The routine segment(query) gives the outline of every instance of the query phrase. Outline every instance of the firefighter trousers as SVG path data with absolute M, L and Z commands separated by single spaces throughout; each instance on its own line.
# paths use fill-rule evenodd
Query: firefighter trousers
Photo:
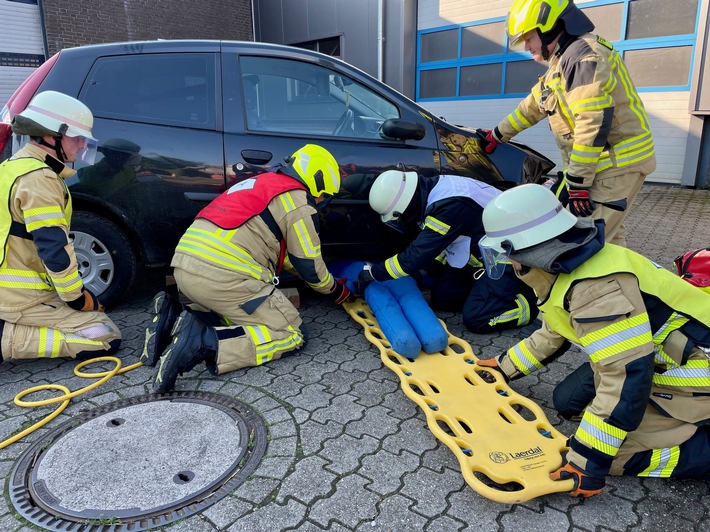
M 174 276 L 180 291 L 194 303 L 189 307 L 196 311 L 217 313 L 222 319 L 222 324 L 214 327 L 218 341 L 216 373 L 220 374 L 246 367 L 261 365 L 303 346 L 305 337 L 301 331 L 302 321 L 298 311 L 284 294 L 273 284 L 202 263 L 201 268 L 195 268 L 195 272 L 175 267 Z
M 0 319 L 3 323 L 0 341 L 0 354 L 4 360 L 19 359 L 54 358 L 59 357 L 83 359 L 115 353 L 120 343 L 121 334 L 118 328 L 104 312 L 84 312 L 71 309 L 55 294 L 52 299 L 20 311 L 10 312 L 0 311 Z
M 594 219 L 604 218 L 605 222 L 605 242 L 626 247 L 625 229 L 624 221 L 630 210 L 633 202 L 642 186 L 646 177 L 645 173 L 636 171 L 620 175 L 605 176 L 603 171 L 596 177 L 590 190 L 590 197 L 597 203 L 592 215 Z M 600 204 L 600 202 L 610 202 L 622 200 L 626 200 L 627 205 L 625 210 L 619 211 Z
M 626 475 L 646 477 L 689 477 L 710 479 L 710 425 L 702 423 L 708 420 L 698 419 L 697 425 L 693 419 L 683 420 L 662 414 L 658 409 L 649 404 L 638 428 L 628 434 L 613 461 L 610 471 L 610 475 Z M 589 363 L 584 363 L 561 382 L 554 390 L 553 401 L 555 407 L 561 415 L 567 419 L 581 415 L 595 394 L 593 371 Z M 708 397 L 699 396 L 694 398 L 686 397 L 687 401 L 697 401 L 696 408 L 686 408 L 688 412 L 710 412 L 707 406 L 710 402 Z
M 468 266 L 459 269 L 447 265 L 433 283 L 430 293 L 431 305 L 434 309 L 457 312 L 462 311 L 464 324 L 471 331 L 480 334 L 524 326 L 533 321 L 537 315 L 536 297 L 532 289 L 516 277 L 511 267 L 507 267 L 501 279 L 491 280 L 482 269 L 478 269 Z

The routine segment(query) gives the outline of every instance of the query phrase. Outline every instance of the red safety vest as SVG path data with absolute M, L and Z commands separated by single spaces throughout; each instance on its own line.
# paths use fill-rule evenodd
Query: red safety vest
M 256 177 L 247 179 L 235 184 L 216 198 L 198 213 L 196 217 L 206 219 L 224 229 L 233 229 L 241 226 L 247 221 L 263 212 L 273 198 L 287 191 L 297 189 L 306 190 L 305 185 L 291 177 L 281 173 L 267 172 Z
M 241 226 L 250 219 L 262 213 L 274 197 L 291 190 L 306 190 L 306 186 L 302 183 L 291 177 L 281 173 L 267 172 L 256 177 L 247 179 L 235 184 L 216 198 L 200 211 L 196 217 L 206 219 L 224 229 L 234 229 Z M 281 234 L 280 241 L 280 254 L 276 274 L 280 274 L 284 262 L 286 251 L 286 241 Z

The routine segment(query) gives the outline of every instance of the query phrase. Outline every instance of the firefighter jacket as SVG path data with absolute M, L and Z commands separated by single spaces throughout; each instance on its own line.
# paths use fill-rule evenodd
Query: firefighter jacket
M 64 179 L 75 174 L 73 170 L 37 146 L 29 143 L 15 155 L 0 165 L 0 239 L 3 243 L 2 260 L 0 264 L 0 311 L 9 312 L 20 311 L 53 298 L 55 291 L 63 301 L 70 302 L 82 297 L 83 284 L 78 269 L 76 257 L 68 235 L 71 216 L 71 197 Z
M 292 270 L 316 291 L 327 294 L 334 290 L 335 283 L 322 258 L 318 232 L 319 220 L 314 201 L 301 182 L 281 173 L 270 172 L 237 183 L 202 210 L 178 243 L 171 265 L 191 271 L 196 261 L 269 283 L 276 283 L 282 266 Z
M 482 212 L 486 204 L 501 191 L 482 182 L 461 176 L 445 175 L 434 178 L 436 183 L 426 197 L 426 205 L 423 215 L 423 221 L 419 224 L 422 229 L 407 249 L 381 263 L 373 265 L 371 271 L 373 278 L 379 281 L 394 279 L 410 275 L 428 267 L 437 258 L 456 268 L 462 268 L 468 264 L 482 268 L 478 246 L 478 242 L 485 232 L 482 223 Z
M 550 58 L 548 69 L 526 98 L 518 105 L 517 109 L 498 124 L 494 134 L 500 140 L 506 142 L 519 133 L 546 118 L 560 150 L 569 181 L 590 188 L 596 175 L 605 172 L 605 176 L 622 174 L 632 169 L 647 175 L 655 169 L 654 144 L 646 111 L 619 53 L 604 39 L 590 33 L 577 38 L 572 38 L 557 46 Z
M 663 415 L 694 424 L 710 423 L 710 359 L 702 349 L 710 347 L 710 296 L 635 252 L 607 243 L 600 251 L 568 273 L 552 274 L 535 269 L 523 279 L 534 287 L 539 298 L 539 309 L 544 318 L 544 327 L 506 352 L 499 361 L 504 372 L 512 377 L 530 373 L 540 367 L 566 339 L 577 345 L 588 355 L 595 374 L 596 395 L 586 410 L 579 428 L 570 443 L 571 449 L 567 459 L 595 476 L 605 476 L 626 435 L 638 427 L 649 404 Z

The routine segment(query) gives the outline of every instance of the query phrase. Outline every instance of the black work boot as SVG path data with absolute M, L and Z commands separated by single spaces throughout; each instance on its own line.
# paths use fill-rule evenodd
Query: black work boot
M 214 366 L 216 357 L 217 343 L 216 331 L 211 327 L 207 326 L 197 317 L 185 309 L 179 316 L 172 330 L 172 341 L 164 351 L 154 373 L 153 393 L 165 393 L 173 390 L 178 375 L 191 370 L 201 362 L 205 362 L 209 365 Z
M 145 331 L 145 337 L 143 350 L 140 356 L 140 361 L 147 366 L 154 367 L 158 361 L 161 354 L 170 342 L 171 336 L 171 331 L 176 320 L 182 310 L 182 306 L 175 297 L 162 290 L 155 296 L 151 305 L 153 316 Z

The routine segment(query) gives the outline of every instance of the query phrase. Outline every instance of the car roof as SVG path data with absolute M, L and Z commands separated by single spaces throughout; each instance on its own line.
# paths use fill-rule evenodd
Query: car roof
M 225 48 L 247 52 L 272 52 L 291 53 L 318 58 L 328 57 L 328 59 L 339 61 L 338 59 L 317 52 L 285 45 L 247 41 L 212 40 L 192 39 L 166 40 L 156 40 L 130 41 L 83 45 L 78 47 L 64 48 L 61 54 L 78 55 L 116 55 L 165 52 L 217 52 Z

